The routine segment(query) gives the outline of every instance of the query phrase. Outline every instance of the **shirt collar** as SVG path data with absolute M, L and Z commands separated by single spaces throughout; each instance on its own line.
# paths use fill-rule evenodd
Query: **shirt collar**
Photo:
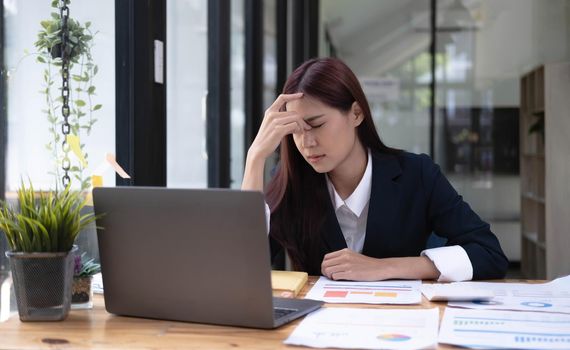
M 359 217 L 369 201 L 371 192 L 372 178 L 372 159 L 370 150 L 368 150 L 367 166 L 361 180 L 353 192 L 346 200 L 342 200 L 328 176 L 326 176 L 327 185 L 333 206 L 337 210 L 345 204 L 353 213 Z

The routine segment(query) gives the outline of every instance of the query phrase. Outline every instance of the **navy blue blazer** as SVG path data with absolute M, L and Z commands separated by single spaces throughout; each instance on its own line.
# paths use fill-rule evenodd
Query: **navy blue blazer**
M 372 184 L 363 254 L 367 256 L 378 258 L 419 256 L 421 251 L 425 249 L 428 238 L 432 232 L 447 239 L 446 246 L 459 245 L 464 248 L 473 266 L 473 279 L 486 279 L 503 278 L 508 266 L 508 262 L 495 235 L 490 231 L 490 225 L 482 220 L 458 194 L 441 172 L 439 167 L 428 156 L 403 152 L 397 155 L 372 154 L 373 167 Z M 331 201 L 328 200 L 327 217 L 322 234 L 321 260 L 326 253 L 348 248 L 335 214 Z M 321 275 L 320 266 L 309 266 L 307 273 L 315 275 Z

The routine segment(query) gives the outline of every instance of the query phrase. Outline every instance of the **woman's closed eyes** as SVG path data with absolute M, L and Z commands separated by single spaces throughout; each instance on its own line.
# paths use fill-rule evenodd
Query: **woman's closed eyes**
M 322 122 L 324 123 L 321 123 L 317 125 L 308 124 L 313 128 L 313 129 L 318 128 L 324 125 L 326 123 Z
M 308 124 L 312 128 L 317 128 L 321 127 L 324 123 L 324 121 L 320 123 L 316 120 L 324 116 L 324 114 L 319 114 L 321 115 L 315 115 L 304 119 Z M 316 122 L 314 125 L 313 122 Z

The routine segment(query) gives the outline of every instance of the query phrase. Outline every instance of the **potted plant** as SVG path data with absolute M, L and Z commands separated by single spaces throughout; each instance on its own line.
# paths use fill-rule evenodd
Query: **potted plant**
M 4 201 L 0 201 L 0 228 L 6 236 L 10 250 L 6 254 L 10 262 L 20 321 L 53 321 L 65 319 L 69 311 L 71 298 L 71 288 L 74 270 L 74 256 L 77 249 L 73 244 L 79 232 L 86 226 L 96 220 L 94 213 L 81 214 L 81 210 L 86 204 L 86 197 L 80 192 L 72 191 L 68 185 L 63 191 L 47 192 L 35 192 L 31 183 L 26 187 L 22 181 L 17 197 L 18 201 L 17 205 L 11 205 Z
M 49 125 L 50 140 L 45 146 L 52 156 L 54 169 L 50 173 L 54 175 L 57 182 L 61 177 L 62 167 L 67 168 L 65 175 L 69 174 L 70 180 L 77 181 L 82 191 L 90 188 L 91 177 L 86 172 L 88 165 L 88 155 L 85 151 L 85 138 L 91 134 L 92 128 L 96 121 L 95 114 L 102 108 L 101 104 L 95 102 L 97 93 L 94 79 L 98 73 L 98 68 L 93 59 L 92 50 L 97 32 L 93 32 L 91 28 L 91 22 L 82 23 L 71 17 L 66 17 L 66 27 L 67 39 L 64 46 L 62 31 L 62 7 L 70 5 L 71 0 L 53 0 L 51 6 L 56 12 L 51 12 L 51 17 L 40 22 L 41 26 L 34 45 L 37 50 L 35 54 L 37 62 L 45 66 L 43 76 L 44 83 L 40 92 L 45 95 L 46 107 L 42 110 L 46 115 Z M 64 76 L 62 69 L 64 47 L 68 66 L 68 72 L 66 76 L 69 94 L 65 102 L 63 96 L 63 86 L 58 86 Z M 62 118 L 64 104 L 68 106 L 67 110 L 69 114 L 66 119 Z M 75 157 L 69 157 L 71 152 Z M 61 143 L 68 143 L 65 147 Z M 61 133 L 65 129 L 67 133 Z
M 89 259 L 86 258 L 86 254 L 85 252 L 80 255 L 75 255 L 74 273 L 72 291 L 71 309 L 88 309 L 92 307 L 92 290 L 91 285 L 93 276 L 101 271 L 100 264 L 96 263 L 93 258 Z

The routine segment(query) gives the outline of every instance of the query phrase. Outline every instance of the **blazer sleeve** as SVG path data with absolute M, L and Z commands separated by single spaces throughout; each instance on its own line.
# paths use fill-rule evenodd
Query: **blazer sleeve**
M 422 180 L 426 197 L 428 222 L 433 231 L 438 235 L 448 239 L 446 246 L 458 245 L 464 248 L 471 262 L 473 269 L 473 279 L 495 279 L 504 277 L 508 267 L 508 260 L 501 248 L 498 239 L 490 230 L 490 225 L 480 218 L 454 189 L 447 179 L 441 172 L 440 167 L 433 162 L 427 155 L 422 155 Z

